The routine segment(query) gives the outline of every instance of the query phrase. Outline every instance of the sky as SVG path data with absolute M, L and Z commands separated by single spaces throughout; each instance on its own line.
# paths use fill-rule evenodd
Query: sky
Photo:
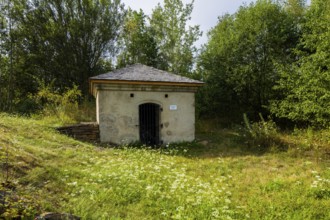
M 253 0 L 195 0 L 194 5 L 194 9 L 192 13 L 192 20 L 187 24 L 192 25 L 200 25 L 201 32 L 203 30 L 203 35 L 196 44 L 199 45 L 203 44 L 207 42 L 207 32 L 213 27 L 217 24 L 218 17 L 223 15 L 227 13 L 231 14 L 237 11 L 239 7 L 245 3 L 248 4 L 255 1 Z M 154 9 L 159 2 L 164 2 L 161 0 L 121 0 L 127 7 L 133 8 L 131 9 L 136 10 L 142 9 L 145 14 L 149 15 L 152 13 L 152 9 Z M 191 2 L 191 0 L 181 0 L 186 4 Z

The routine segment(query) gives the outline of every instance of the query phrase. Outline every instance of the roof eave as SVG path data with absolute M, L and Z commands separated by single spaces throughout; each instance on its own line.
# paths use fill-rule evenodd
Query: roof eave
M 146 85 L 151 86 L 149 85 L 158 86 L 167 86 L 171 85 L 173 86 L 192 87 L 200 87 L 204 85 L 206 83 L 202 82 L 174 82 L 154 81 L 136 81 L 120 80 L 116 80 L 98 79 L 89 79 L 90 89 L 90 93 L 96 96 L 96 92 L 94 86 L 96 84 L 112 84 L 131 85 Z

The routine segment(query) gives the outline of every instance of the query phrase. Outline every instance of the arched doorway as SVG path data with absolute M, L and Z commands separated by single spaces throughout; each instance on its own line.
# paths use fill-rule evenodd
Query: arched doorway
M 139 105 L 139 126 L 140 140 L 142 144 L 151 145 L 158 145 L 160 142 L 159 127 L 160 129 L 160 107 L 158 104 L 150 103 L 147 103 Z

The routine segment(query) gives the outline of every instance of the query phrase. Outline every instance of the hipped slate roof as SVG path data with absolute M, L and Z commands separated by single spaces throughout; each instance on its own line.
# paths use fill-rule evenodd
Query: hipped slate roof
M 111 72 L 104 74 L 96 76 L 90 78 L 90 83 L 97 82 L 102 82 L 123 83 L 127 82 L 128 84 L 132 83 L 137 84 L 166 84 L 170 85 L 173 84 L 177 85 L 178 84 L 186 86 L 202 86 L 203 82 L 174 74 L 141 64 L 135 64 L 124 68 L 115 70 Z

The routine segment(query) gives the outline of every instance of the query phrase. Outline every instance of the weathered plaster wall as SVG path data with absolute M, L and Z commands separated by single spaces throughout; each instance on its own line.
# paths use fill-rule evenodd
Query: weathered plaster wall
M 164 144 L 173 142 L 186 141 L 193 141 L 195 138 L 195 97 L 193 92 L 150 91 L 117 91 L 104 89 L 106 90 L 98 90 L 96 100 L 97 98 L 97 118 L 100 128 L 100 134 L 101 142 L 107 142 L 119 144 L 128 143 L 136 141 L 139 141 L 139 127 L 137 126 L 139 123 L 139 105 L 145 103 L 155 103 L 160 105 L 163 110 L 160 114 L 160 123 L 164 125 L 160 130 L 160 139 Z M 174 107 L 176 104 L 177 110 L 171 110 L 170 106 Z M 130 97 L 132 93 L 135 97 Z M 169 94 L 166 99 L 165 94 Z

